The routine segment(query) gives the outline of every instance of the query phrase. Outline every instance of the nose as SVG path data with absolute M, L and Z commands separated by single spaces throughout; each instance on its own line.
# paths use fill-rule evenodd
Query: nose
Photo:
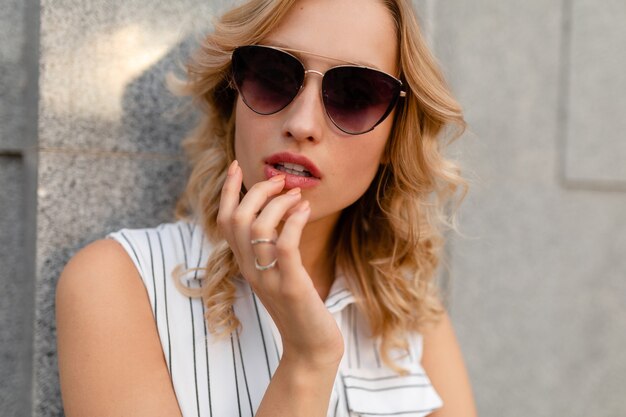
M 286 109 L 283 130 L 283 135 L 288 138 L 291 138 L 302 141 L 317 142 L 322 138 L 326 125 L 325 114 L 320 94 L 321 88 L 322 73 L 312 70 L 307 70 L 305 80 L 303 86 L 294 100 Z

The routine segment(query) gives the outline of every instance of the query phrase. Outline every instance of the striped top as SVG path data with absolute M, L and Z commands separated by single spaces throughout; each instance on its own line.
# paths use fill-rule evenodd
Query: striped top
M 174 267 L 181 265 L 188 269 L 205 266 L 211 249 L 199 225 L 181 221 L 147 229 L 126 229 L 107 235 L 120 243 L 130 256 L 141 276 L 148 294 L 170 376 L 183 417 L 249 417 L 255 414 L 280 359 L 282 350 L 280 335 L 269 314 L 243 278 L 235 279 L 237 292 L 234 310 L 242 325 L 241 331 L 232 333 L 229 338 L 216 339 L 208 332 L 203 315 L 204 307 L 200 298 L 190 298 L 181 294 L 175 286 L 172 274 Z M 410 371 L 406 376 L 399 376 L 381 362 L 379 351 L 379 341 L 371 338 L 364 318 L 357 310 L 354 297 L 345 284 L 345 276 L 337 274 L 325 304 L 336 320 L 344 336 L 345 352 L 338 371 L 328 409 L 328 417 L 377 416 L 394 416 L 417 417 L 426 416 L 442 405 L 442 401 L 432 386 L 421 365 L 422 339 L 419 334 L 409 335 L 410 353 L 392 352 L 402 367 Z M 199 287 L 201 272 L 196 271 L 183 277 L 183 283 L 189 287 Z

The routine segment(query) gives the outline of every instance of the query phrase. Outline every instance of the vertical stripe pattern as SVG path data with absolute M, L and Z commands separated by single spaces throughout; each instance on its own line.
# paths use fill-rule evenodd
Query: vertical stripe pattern
M 168 274 L 166 271 L 165 259 L 165 255 L 162 243 L 161 234 L 159 230 L 156 231 L 157 235 L 161 254 L 162 266 L 162 270 L 163 290 L 165 317 L 165 324 L 167 332 L 167 348 L 168 360 L 169 372 L 173 380 L 174 376 L 172 373 L 172 358 L 171 337 L 169 317 L 168 289 Z
M 197 223 L 181 221 L 148 229 L 126 229 L 108 235 L 123 246 L 136 267 L 146 287 L 175 393 L 184 417 L 238 416 L 243 417 L 254 416 L 280 360 L 282 349 L 280 334 L 264 306 L 241 277 L 234 279 L 237 291 L 234 311 L 242 324 L 241 331 L 231 334 L 229 338 L 216 339 L 208 332 L 204 317 L 205 309 L 201 299 L 186 297 L 176 289 L 172 272 L 178 265 L 187 271 L 180 280 L 189 287 L 200 288 L 203 272 L 196 269 L 205 265 L 212 249 Z M 410 356 L 404 352 L 391 352 L 400 365 L 409 370 L 408 376 L 399 376 L 381 363 L 379 350 L 380 342 L 369 337 L 365 319 L 360 312 L 342 274 L 338 273 L 325 303 L 343 333 L 346 351 L 339 370 L 326 415 L 333 417 L 401 415 L 408 417 L 422 417 L 439 408 L 443 404 L 421 367 L 422 339 L 417 333 L 409 338 Z

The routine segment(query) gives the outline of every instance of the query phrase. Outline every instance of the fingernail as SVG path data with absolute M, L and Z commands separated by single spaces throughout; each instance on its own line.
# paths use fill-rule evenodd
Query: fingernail
M 237 160 L 233 160 L 229 167 L 227 176 L 231 176 L 234 175 L 236 171 L 238 165 L 238 161 Z
M 291 189 L 285 194 L 290 195 L 296 195 L 301 193 L 301 189 L 298 187 Z
M 276 182 L 284 181 L 285 177 L 285 175 L 281 174 L 277 174 L 279 175 L 274 176 L 269 179 L 269 181 Z
M 308 200 L 304 200 L 304 201 L 300 203 L 300 207 L 299 207 L 298 211 L 306 211 L 310 209 L 310 204 Z

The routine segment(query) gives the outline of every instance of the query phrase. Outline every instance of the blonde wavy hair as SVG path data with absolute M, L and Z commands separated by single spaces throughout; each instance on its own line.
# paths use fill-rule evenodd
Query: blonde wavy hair
M 401 76 L 408 95 L 397 105 L 392 129 L 383 160 L 370 187 L 358 201 L 343 210 L 333 237 L 336 249 L 333 255 L 337 267 L 345 273 L 349 285 L 357 300 L 357 306 L 368 320 L 373 336 L 381 339 L 381 357 L 388 366 L 402 372 L 391 357 L 391 349 L 407 349 L 407 332 L 417 331 L 427 322 L 435 321 L 443 309 L 434 279 L 441 256 L 444 229 L 452 226 L 451 202 L 460 203 L 468 188 L 455 162 L 443 158 L 444 136 L 455 139 L 465 130 L 465 124 L 460 106 L 451 94 L 437 63 L 425 43 L 409 0 L 383 0 L 396 23 Z M 229 164 L 234 158 L 234 107 L 237 96 L 230 79 L 230 53 L 238 46 L 259 43 L 274 29 L 296 0 L 252 0 L 222 15 L 187 66 L 187 79 L 178 89 L 192 98 L 204 113 L 197 127 L 183 143 L 191 165 L 191 173 L 185 190 L 176 207 L 176 217 L 201 219 L 202 227 L 215 248 L 204 268 L 202 287 L 196 290 L 184 287 L 176 278 L 178 288 L 189 296 L 201 296 L 206 307 L 205 315 L 210 332 L 223 337 L 241 326 L 232 308 L 235 298 L 234 278 L 240 273 L 233 253 L 219 233 L 216 221 L 221 190 Z M 178 269 L 175 276 L 185 273 Z

